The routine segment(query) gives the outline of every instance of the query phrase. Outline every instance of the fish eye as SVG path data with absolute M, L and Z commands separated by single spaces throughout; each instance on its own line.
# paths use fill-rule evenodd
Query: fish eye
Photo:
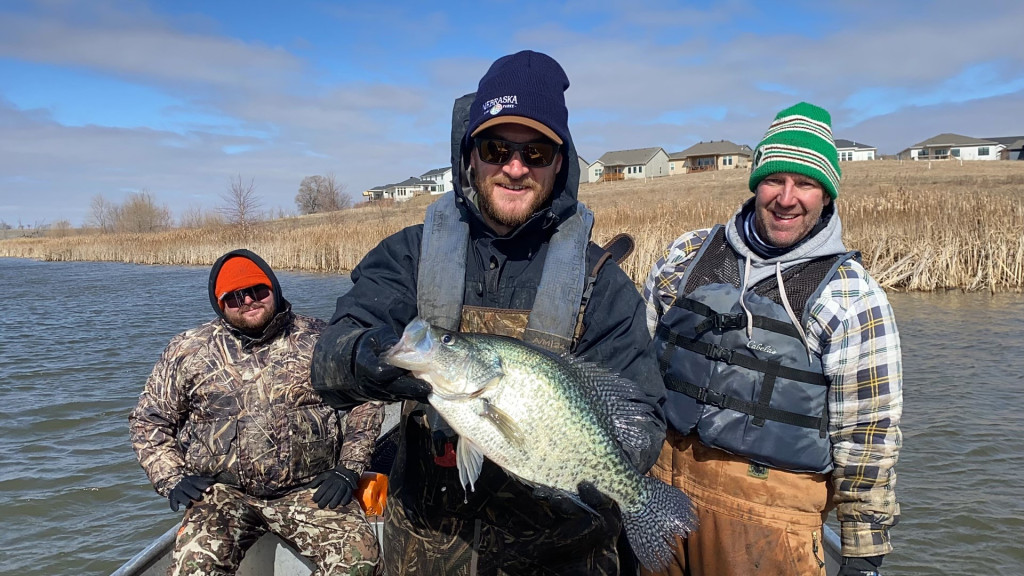
M 454 343 L 455 339 L 453 335 L 449 333 L 444 333 L 440 338 L 440 343 L 447 345 Z

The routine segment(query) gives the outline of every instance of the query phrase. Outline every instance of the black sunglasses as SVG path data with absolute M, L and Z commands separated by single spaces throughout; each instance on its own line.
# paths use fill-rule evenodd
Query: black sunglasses
M 559 145 L 552 142 L 537 142 L 517 143 L 495 138 L 474 138 L 476 149 L 481 160 L 487 163 L 495 165 L 504 165 L 511 160 L 515 152 L 519 152 L 523 164 L 529 167 L 546 167 L 551 165 L 560 149 Z
M 233 291 L 226 294 L 221 299 L 225 306 L 233 309 L 241 307 L 245 302 L 247 296 L 253 301 L 262 301 L 271 295 L 271 289 L 265 285 L 258 285 Z

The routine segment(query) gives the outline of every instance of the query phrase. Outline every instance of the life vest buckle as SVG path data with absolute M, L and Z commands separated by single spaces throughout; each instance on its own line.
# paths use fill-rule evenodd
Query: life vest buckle
M 727 364 L 731 364 L 733 354 L 733 350 L 713 344 L 711 344 L 708 348 L 706 355 L 709 359 L 724 362 Z
M 699 388 L 695 397 L 696 400 L 701 403 L 718 407 L 725 408 L 724 404 L 726 396 L 719 392 L 706 388 Z
M 746 316 L 743 314 L 738 313 L 734 314 L 716 314 L 710 318 L 712 327 L 717 331 L 721 331 L 742 328 L 745 326 Z

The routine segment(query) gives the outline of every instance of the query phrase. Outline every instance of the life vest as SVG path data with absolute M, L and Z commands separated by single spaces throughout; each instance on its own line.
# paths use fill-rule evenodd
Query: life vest
M 704 444 L 749 458 L 753 462 L 792 471 L 824 473 L 832 469 L 831 447 L 827 432 L 827 397 L 829 381 L 824 377 L 820 355 L 811 355 L 782 303 L 783 294 L 802 324 L 811 306 L 841 265 L 857 253 L 834 254 L 793 266 L 782 273 L 785 290 L 780 291 L 774 275 L 741 292 L 740 271 L 743 260 L 726 242 L 724 227 L 718 225 L 708 236 L 681 280 L 677 298 L 660 320 L 655 335 L 658 354 L 668 393 L 665 411 L 669 426 L 683 434 L 696 433 Z M 740 303 L 741 296 L 752 317 L 751 338 L 747 338 L 747 316 Z
M 585 295 L 593 283 L 596 272 L 588 276 L 586 258 L 593 221 L 593 213 L 579 202 L 575 214 L 561 224 L 550 240 L 542 275 L 532 309 L 519 311 L 501 311 L 511 320 L 480 322 L 480 308 L 463 307 L 469 232 L 469 228 L 456 204 L 454 192 L 449 192 L 430 205 L 425 216 L 417 285 L 418 315 L 432 324 L 448 330 L 483 331 L 516 337 L 559 353 L 568 352 L 577 336 L 577 318 Z

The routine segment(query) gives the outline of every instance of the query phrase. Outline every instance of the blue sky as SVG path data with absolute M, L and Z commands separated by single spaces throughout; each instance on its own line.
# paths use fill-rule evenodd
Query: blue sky
M 147 191 L 177 217 L 189 209 L 216 210 L 234 177 L 253 181 L 265 211 L 295 213 L 294 197 L 304 176 L 333 174 L 355 200 L 370 186 L 397 182 L 449 163 L 450 108 L 456 97 L 471 92 L 493 59 L 525 48 L 548 53 L 561 63 L 569 76 L 570 127 L 580 155 L 590 162 L 611 150 L 659 146 L 671 154 L 701 141 L 724 139 L 754 146 L 778 110 L 803 99 L 831 110 L 835 136 L 875 146 L 889 154 L 946 131 L 977 137 L 1024 135 L 1024 4 L 1015 1 L 839 2 L 678 2 L 597 0 L 556 2 L 525 0 L 505 3 L 396 1 L 382 4 L 294 0 L 290 2 L 236 1 L 5 0 L 0 5 L 0 222 L 37 226 L 67 219 L 76 225 L 87 222 L 94 197 L 120 203 L 129 193 Z

